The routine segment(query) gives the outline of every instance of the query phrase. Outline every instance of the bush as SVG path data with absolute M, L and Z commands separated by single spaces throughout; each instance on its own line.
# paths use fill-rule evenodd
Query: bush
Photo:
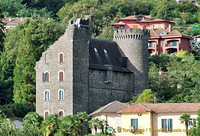
M 145 89 L 142 94 L 141 94 L 136 102 L 137 103 L 142 103 L 146 102 L 149 103 L 153 102 L 154 97 L 153 94 L 152 90 L 150 89 Z
M 10 103 L 12 104 L 8 104 L 0 106 L 0 110 L 7 116 L 5 117 L 16 117 L 23 118 L 27 113 L 31 111 L 35 111 L 35 108 L 33 106 L 26 104 L 22 104 Z

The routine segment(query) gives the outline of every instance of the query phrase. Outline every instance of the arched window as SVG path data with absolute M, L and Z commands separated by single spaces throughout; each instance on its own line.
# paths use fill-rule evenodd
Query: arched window
M 64 76 L 64 72 L 63 71 L 59 71 L 59 81 L 61 82 L 65 79 L 63 78 Z
M 42 79 L 43 77 L 43 82 L 49 82 L 49 72 L 45 72 L 44 71 L 43 75 Z
M 47 90 L 44 92 L 45 98 L 44 97 L 45 101 L 49 101 L 50 99 L 50 91 Z
M 59 117 L 63 117 L 63 111 L 59 111 L 58 115 Z
M 59 92 L 58 96 L 59 94 L 58 98 L 59 100 L 63 100 L 64 98 L 64 90 L 60 89 Z
M 59 56 L 59 63 L 63 63 L 64 61 L 64 57 L 63 53 L 60 53 Z
M 44 114 L 44 120 L 46 120 L 48 115 L 49 115 L 49 111 L 45 111 Z

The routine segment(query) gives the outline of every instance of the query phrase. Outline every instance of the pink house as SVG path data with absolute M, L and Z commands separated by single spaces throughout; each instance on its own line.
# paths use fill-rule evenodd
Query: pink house
M 111 25 L 115 28 L 118 29 L 143 29 L 145 26 L 145 28 L 150 30 L 150 33 L 151 37 L 148 44 L 149 54 L 150 55 L 158 55 L 163 53 L 168 54 L 175 54 L 182 50 L 186 50 L 191 53 L 191 49 L 189 41 L 193 39 L 192 37 L 186 35 L 181 33 L 181 32 L 172 29 L 172 22 L 161 19 L 156 19 L 149 16 L 137 15 L 139 16 L 130 16 L 122 18 L 119 19 L 117 23 Z

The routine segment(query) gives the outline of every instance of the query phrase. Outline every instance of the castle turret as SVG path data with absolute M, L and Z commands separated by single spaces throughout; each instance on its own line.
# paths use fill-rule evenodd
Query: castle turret
M 149 31 L 145 29 L 141 30 L 135 30 L 129 29 L 127 30 L 115 30 L 114 35 L 114 40 L 116 41 L 120 48 L 121 52 L 124 56 L 124 57 L 128 57 L 129 61 L 128 60 L 127 68 L 132 71 L 133 71 L 134 75 L 134 90 L 136 95 L 137 95 L 141 94 L 143 90 L 148 88 L 148 41 L 150 37 L 150 35 Z
M 84 111 L 88 112 L 88 93 L 89 89 L 88 84 L 89 79 L 88 75 L 89 71 L 89 42 L 91 38 L 92 32 L 92 17 L 90 16 L 86 16 L 85 20 L 80 18 L 74 21 L 70 21 L 69 23 L 68 30 L 66 31 L 71 31 L 70 34 L 73 34 L 73 36 L 68 38 L 73 38 L 71 39 L 73 46 L 72 44 L 73 49 L 72 53 L 73 59 L 73 94 L 72 92 L 73 100 L 73 113 L 79 112 L 80 111 Z

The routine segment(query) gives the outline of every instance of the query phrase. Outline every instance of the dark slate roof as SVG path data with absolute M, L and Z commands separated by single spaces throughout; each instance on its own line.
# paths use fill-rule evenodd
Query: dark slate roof
M 90 69 L 105 70 L 109 70 L 110 68 L 114 71 L 123 72 L 132 72 L 126 68 L 126 64 L 127 58 L 121 56 L 120 52 L 119 51 L 117 43 L 112 41 L 105 40 L 92 38 L 90 41 L 89 46 L 89 67 Z

